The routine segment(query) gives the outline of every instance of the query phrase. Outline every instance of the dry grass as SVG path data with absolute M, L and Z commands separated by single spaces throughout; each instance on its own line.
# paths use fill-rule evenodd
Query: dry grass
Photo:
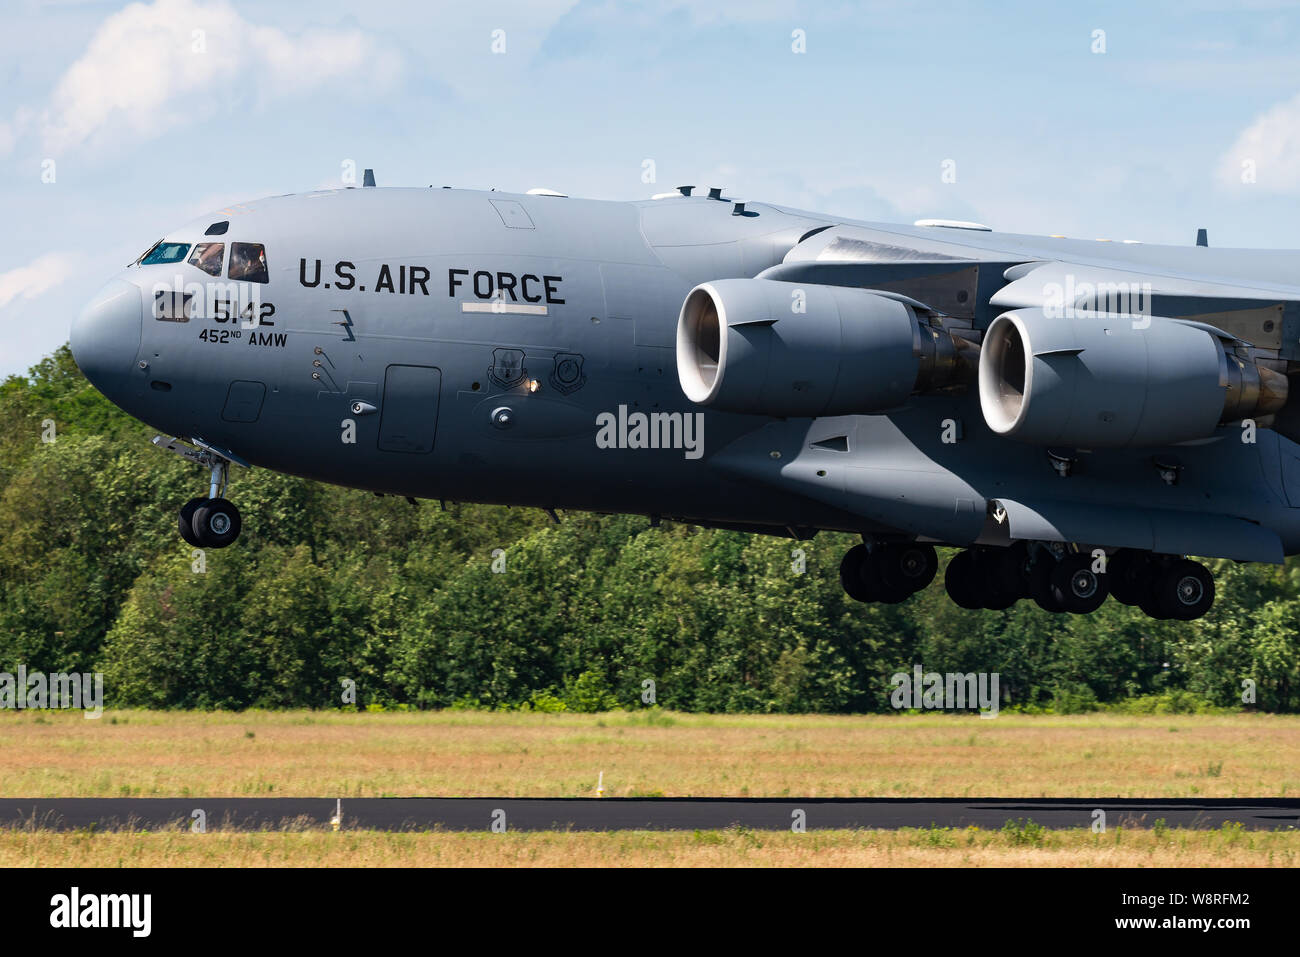
M 1248 832 L 1231 827 L 1214 831 L 1132 831 L 1118 827 L 1101 836 L 1085 830 L 1027 833 L 960 829 L 826 831 L 801 834 L 734 829 L 701 832 L 507 833 L 264 832 L 260 833 L 62 833 L 0 830 L 0 866 L 118 867 L 305 866 L 340 867 L 476 866 L 500 867 L 717 866 L 919 867 L 938 866 L 1146 867 L 1297 866 L 1300 862 L 1300 832 Z
M 601 770 L 610 796 L 926 796 L 1109 797 L 1284 796 L 1300 794 L 1300 717 L 1267 715 L 1175 716 L 1000 716 L 993 720 L 951 715 L 828 716 L 709 716 L 650 712 L 595 715 L 456 712 L 357 714 L 330 712 L 173 713 L 126 711 L 87 721 L 80 713 L 0 711 L 0 797 L 144 796 L 591 796 Z M 520 838 L 522 848 L 550 848 L 542 838 Z

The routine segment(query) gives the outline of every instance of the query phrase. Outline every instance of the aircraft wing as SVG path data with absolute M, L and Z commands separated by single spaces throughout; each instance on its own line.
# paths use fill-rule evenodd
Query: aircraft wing
M 838 225 L 814 233 L 795 246 L 780 263 L 759 275 L 767 279 L 855 286 L 902 293 L 957 321 L 966 320 L 975 336 L 996 316 L 1007 310 L 1061 306 L 1082 311 L 1128 313 L 1133 302 L 1152 315 L 1204 323 L 1252 345 L 1260 358 L 1283 360 L 1277 371 L 1300 371 L 1300 331 L 1300 252 L 1179 247 L 1050 238 L 957 228 Z

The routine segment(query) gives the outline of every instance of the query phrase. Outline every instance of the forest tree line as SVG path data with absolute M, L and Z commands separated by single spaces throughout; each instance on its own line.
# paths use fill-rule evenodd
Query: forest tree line
M 171 708 L 340 707 L 347 682 L 354 682 L 357 707 L 598 709 L 644 707 L 648 680 L 661 708 L 714 712 L 889 712 L 890 676 L 920 663 L 928 672 L 999 672 L 1006 706 L 1074 711 L 1141 701 L 1177 708 L 1208 706 L 1284 711 L 1300 710 L 1300 565 L 1263 566 L 1214 561 L 1219 599 L 1207 617 L 1192 623 L 1157 621 L 1112 600 L 1090 616 L 1050 615 L 1026 601 L 1005 612 L 965 612 L 946 599 L 940 574 L 928 590 L 899 605 L 861 605 L 843 596 L 836 569 L 852 537 L 825 533 L 808 542 L 650 522 L 642 517 L 564 513 L 558 525 L 539 510 L 383 498 L 254 469 L 233 468 L 230 496 L 244 513 L 244 531 L 235 546 L 196 557 L 176 534 L 176 509 L 205 488 L 202 471 L 149 445 L 153 432 L 117 410 L 88 385 L 64 347 L 28 373 L 0 384 L 0 671 L 103 672 L 107 705 Z M 1255 703 L 1242 704 L 1244 682 L 1253 682 Z

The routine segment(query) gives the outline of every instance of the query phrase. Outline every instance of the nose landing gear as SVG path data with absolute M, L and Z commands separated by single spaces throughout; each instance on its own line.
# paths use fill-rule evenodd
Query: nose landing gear
M 182 444 L 176 439 L 167 439 L 159 435 L 152 441 L 159 447 L 179 455 L 187 460 L 207 467 L 210 471 L 209 496 L 191 499 L 180 510 L 178 517 L 178 530 L 183 540 L 192 546 L 204 548 L 225 548 L 236 540 L 242 528 L 242 518 L 237 507 L 223 497 L 228 480 L 231 457 L 198 440 L 191 440 L 197 448 Z
M 178 517 L 178 530 L 182 538 L 192 546 L 206 548 L 225 548 L 236 540 L 242 527 L 242 519 L 238 508 L 225 498 L 193 498 L 181 508 Z

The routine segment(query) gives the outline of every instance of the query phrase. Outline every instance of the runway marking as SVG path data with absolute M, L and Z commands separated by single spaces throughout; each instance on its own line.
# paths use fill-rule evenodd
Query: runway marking
M 1300 799 L 1268 798 L 1179 799 L 859 798 L 341 798 L 0 798 L 0 827 L 59 830 L 110 829 L 189 830 L 195 810 L 202 810 L 209 830 L 259 830 L 307 827 L 394 831 L 503 829 L 512 830 L 711 830 L 737 826 L 758 830 L 789 830 L 796 819 L 805 830 L 953 827 L 1001 828 L 1009 821 L 1029 820 L 1050 829 L 1090 828 L 1102 809 L 1107 826 L 1149 827 L 1162 818 L 1168 827 L 1207 829 L 1233 822 L 1252 830 L 1286 830 L 1300 828 Z

